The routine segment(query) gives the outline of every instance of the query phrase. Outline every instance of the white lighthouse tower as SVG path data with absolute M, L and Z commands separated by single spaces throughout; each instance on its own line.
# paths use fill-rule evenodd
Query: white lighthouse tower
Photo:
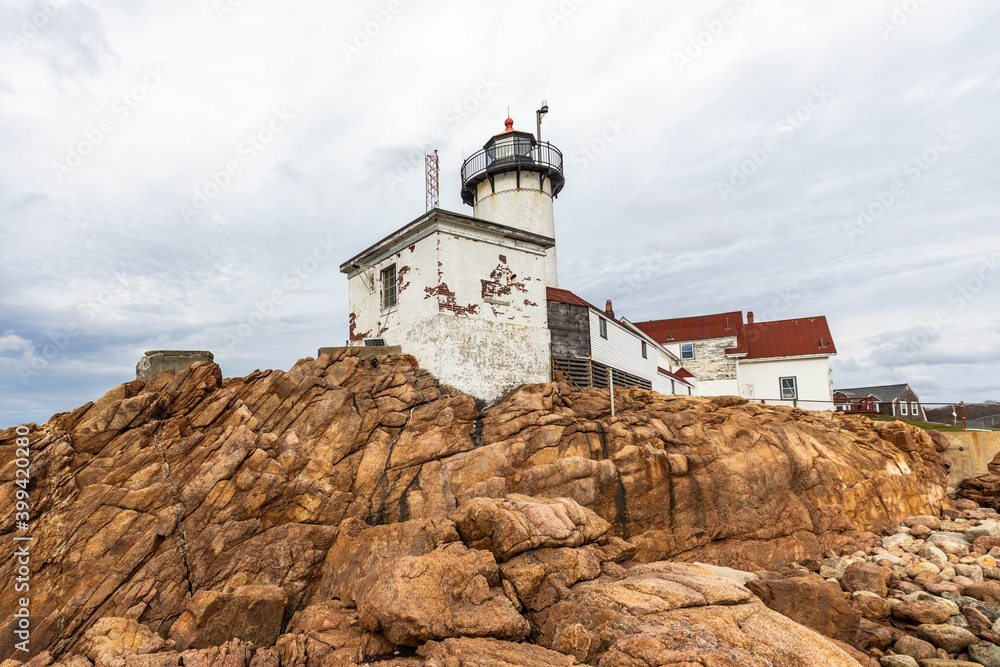
M 467 204 L 473 206 L 475 217 L 555 239 L 553 201 L 565 184 L 561 152 L 549 143 L 538 141 L 532 133 L 513 129 L 514 121 L 508 117 L 505 122 L 505 131 L 492 137 L 481 150 L 467 159 L 462 168 L 462 199 Z M 547 286 L 558 287 L 558 279 L 555 246 L 549 250 L 545 277 Z
M 551 379 L 551 333 L 548 327 L 547 288 L 557 286 L 553 200 L 564 185 L 561 153 L 550 144 L 540 142 L 531 133 L 514 130 L 511 118 L 506 119 L 506 130 L 490 139 L 481 150 L 467 159 L 461 169 L 463 202 L 474 207 L 475 217 L 434 208 L 348 260 L 339 269 L 348 276 L 350 302 L 348 345 L 398 346 L 443 382 L 485 401 L 492 401 L 520 384 L 546 382 Z

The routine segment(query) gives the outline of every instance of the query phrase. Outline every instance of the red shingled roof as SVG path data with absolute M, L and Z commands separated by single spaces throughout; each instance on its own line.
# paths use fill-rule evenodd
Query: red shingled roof
M 546 297 L 548 301 L 553 301 L 576 305 L 580 305 L 592 308 L 604 314 L 604 310 L 600 309 L 579 297 L 569 290 L 551 287 L 546 287 Z
M 736 337 L 737 342 L 735 347 L 726 350 L 727 354 L 739 354 L 747 352 L 742 312 L 738 311 L 705 316 L 659 320 L 637 323 L 635 325 L 660 344 L 728 337 Z
M 745 354 L 747 359 L 836 354 L 836 349 L 825 316 L 768 322 L 744 323 L 742 313 L 736 311 L 714 315 L 643 322 L 635 325 L 656 340 L 663 344 L 735 336 L 737 340 L 737 346 L 726 350 L 727 354 Z
M 688 378 L 695 377 L 693 373 L 682 367 L 675 373 L 679 378 L 684 379 Z
M 744 325 L 749 349 L 748 359 L 831 354 L 836 354 L 836 349 L 825 316 L 767 322 L 762 322 Z

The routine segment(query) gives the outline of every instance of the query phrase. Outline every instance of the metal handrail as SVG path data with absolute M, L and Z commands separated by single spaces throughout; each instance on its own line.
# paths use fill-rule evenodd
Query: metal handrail
M 519 142 L 510 143 L 494 144 L 475 153 L 463 162 L 461 173 L 463 184 L 495 168 L 506 168 L 512 166 L 528 169 L 539 166 L 555 170 L 561 174 L 563 169 L 563 155 L 556 147 L 545 141 L 530 148 Z

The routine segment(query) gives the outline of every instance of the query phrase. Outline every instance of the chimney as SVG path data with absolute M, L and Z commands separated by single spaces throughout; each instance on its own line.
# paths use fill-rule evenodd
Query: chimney
M 612 302 L 609 298 L 606 302 L 605 311 L 606 315 L 611 319 L 615 319 L 615 317 L 612 305 Z
M 754 314 L 752 311 L 748 311 L 747 316 L 747 323 L 749 324 L 753 324 L 754 322 Z

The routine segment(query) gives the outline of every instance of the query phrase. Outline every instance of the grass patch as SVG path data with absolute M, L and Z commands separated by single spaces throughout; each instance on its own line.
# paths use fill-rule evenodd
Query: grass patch
M 926 430 L 936 430 L 942 432 L 963 432 L 962 427 L 924 422 L 877 414 L 869 414 L 868 417 L 875 421 L 886 421 L 884 422 L 900 421 L 920 428 Z

